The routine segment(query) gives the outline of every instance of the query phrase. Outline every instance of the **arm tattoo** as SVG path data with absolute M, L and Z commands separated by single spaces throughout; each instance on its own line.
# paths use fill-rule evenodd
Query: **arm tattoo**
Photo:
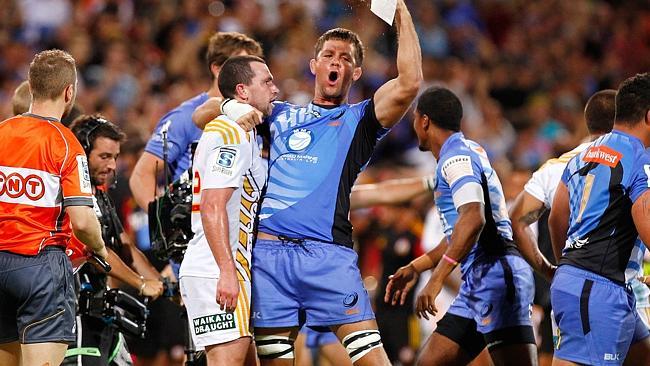
M 528 225 L 529 225 L 539 220 L 539 219 L 545 211 L 546 210 L 544 206 L 542 206 L 542 207 L 535 210 L 530 211 L 521 216 L 519 219 L 521 221 Z

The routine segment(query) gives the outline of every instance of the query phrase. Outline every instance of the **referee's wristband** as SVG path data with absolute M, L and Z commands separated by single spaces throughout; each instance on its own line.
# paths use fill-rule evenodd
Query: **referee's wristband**
M 242 117 L 244 115 L 254 110 L 254 108 L 248 104 L 242 103 L 236 100 L 231 98 L 226 98 L 221 104 L 220 108 L 222 113 L 232 120 L 235 121 Z

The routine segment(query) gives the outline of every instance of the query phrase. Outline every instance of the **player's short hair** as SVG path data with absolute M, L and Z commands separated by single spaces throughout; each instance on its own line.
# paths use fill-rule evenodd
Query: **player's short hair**
M 28 112 L 31 102 L 32 97 L 29 88 L 29 83 L 26 79 L 16 88 L 13 94 L 12 101 L 12 107 L 14 115 L 19 115 Z
M 432 123 L 441 128 L 456 132 L 460 131 L 461 122 L 463 114 L 462 104 L 456 95 L 448 89 L 440 87 L 430 87 L 423 92 L 418 99 L 416 110 L 420 115 L 425 115 L 430 119 Z
M 620 124 L 634 125 L 638 122 L 643 120 L 645 115 L 650 108 L 650 73 L 645 73 L 636 75 L 627 79 L 620 84 L 619 89 L 616 95 L 616 102 L 615 123 Z
M 57 49 L 43 51 L 36 54 L 30 65 L 28 76 L 29 84 L 33 100 L 54 100 L 61 95 L 68 85 L 76 86 L 76 66 L 74 58 L 66 52 Z
M 340 40 L 351 43 L 354 47 L 354 58 L 355 66 L 359 67 L 362 65 L 364 57 L 364 46 L 358 35 L 354 32 L 343 28 L 336 28 L 327 31 L 319 37 L 315 45 L 314 52 L 315 50 L 315 58 L 317 58 L 319 53 L 322 49 L 326 41 L 331 40 Z
M 218 66 L 222 66 L 228 58 L 243 51 L 250 55 L 256 56 L 262 58 L 263 56 L 263 51 L 261 45 L 253 39 L 241 33 L 235 32 L 218 32 L 210 37 L 206 54 L 206 60 L 209 71 L 213 64 Z
M 252 62 L 266 63 L 263 59 L 259 57 L 250 55 L 243 55 L 230 57 L 222 66 L 218 79 L 218 86 L 220 91 L 225 98 L 234 98 L 236 95 L 236 86 L 239 84 L 250 85 L 255 74 L 251 67 Z
M 102 137 L 108 138 L 121 144 L 126 140 L 126 135 L 122 132 L 121 128 L 108 120 L 102 114 L 95 114 L 91 115 L 83 114 L 73 120 L 69 128 L 75 135 L 88 155 L 92 149 L 97 138 Z
M 611 132 L 614 123 L 615 113 L 615 104 L 616 90 L 610 89 L 605 89 L 597 92 L 590 97 L 586 104 L 584 114 L 588 130 L 590 134 L 602 134 Z

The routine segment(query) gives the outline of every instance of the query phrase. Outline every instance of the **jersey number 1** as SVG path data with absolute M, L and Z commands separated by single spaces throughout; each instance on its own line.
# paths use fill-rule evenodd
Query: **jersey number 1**
M 582 216 L 589 200 L 590 195 L 593 187 L 593 183 L 595 178 L 595 176 L 591 174 L 587 174 L 585 178 L 585 182 L 581 198 L 579 213 L 576 222 L 581 222 Z

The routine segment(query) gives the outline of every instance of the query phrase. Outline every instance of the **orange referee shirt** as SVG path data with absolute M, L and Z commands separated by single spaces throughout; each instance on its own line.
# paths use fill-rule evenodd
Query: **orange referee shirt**
M 0 122 L 0 250 L 25 255 L 36 255 L 44 246 L 55 245 L 65 247 L 71 236 L 71 230 L 69 219 L 64 210 L 66 206 L 93 206 L 91 184 L 85 152 L 72 132 L 56 120 L 31 114 L 24 114 Z

